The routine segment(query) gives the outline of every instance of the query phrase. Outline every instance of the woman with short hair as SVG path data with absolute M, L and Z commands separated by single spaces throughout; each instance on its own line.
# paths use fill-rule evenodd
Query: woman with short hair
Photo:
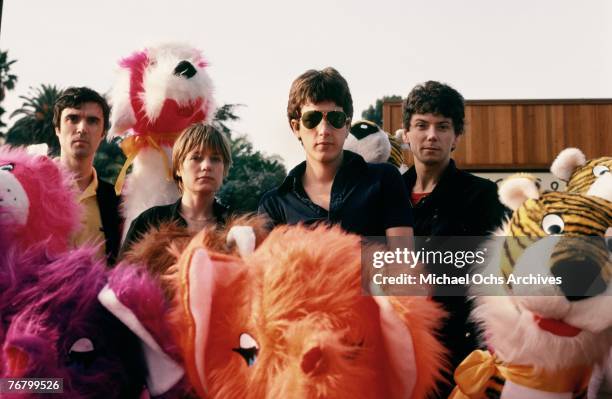
M 196 232 L 212 224 L 223 224 L 228 216 L 228 208 L 220 203 L 215 197 L 228 173 L 232 162 L 230 145 L 228 139 L 220 131 L 208 124 L 199 123 L 190 126 L 183 131 L 173 146 L 172 157 L 172 175 L 182 194 L 180 198 L 173 204 L 152 207 L 141 214 L 130 225 L 121 253 L 124 254 L 150 227 L 157 227 L 166 222 L 174 221 L 180 226 L 185 227 L 191 231 Z

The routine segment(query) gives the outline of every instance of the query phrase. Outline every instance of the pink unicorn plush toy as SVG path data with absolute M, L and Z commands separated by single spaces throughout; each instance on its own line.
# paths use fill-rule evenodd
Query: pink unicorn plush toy
M 199 50 L 182 44 L 167 44 L 147 48 L 121 60 L 117 81 L 114 86 L 110 98 L 112 105 L 110 138 L 119 136 L 125 138 L 120 145 L 128 158 L 117 180 L 116 191 L 121 192 L 125 178 L 125 186 L 123 191 L 124 235 L 133 219 L 143 211 L 153 206 L 171 203 L 180 196 L 170 174 L 172 145 L 182 130 L 193 123 L 211 120 L 215 107 L 212 97 L 212 83 L 206 71 L 207 63 Z M 131 173 L 126 179 L 128 165 L 134 165 Z

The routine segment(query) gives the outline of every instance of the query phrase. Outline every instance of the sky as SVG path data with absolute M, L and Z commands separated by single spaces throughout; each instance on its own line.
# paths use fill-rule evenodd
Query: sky
M 61 86 L 84 85 L 105 93 L 113 86 L 117 61 L 135 51 L 163 42 L 185 42 L 201 50 L 210 64 L 209 73 L 215 86 L 215 99 L 218 104 L 231 103 L 244 104 L 237 110 L 241 120 L 232 126 L 236 132 L 248 135 L 255 148 L 269 155 L 281 155 L 288 169 L 304 159 L 302 149 L 290 130 L 286 117 L 287 98 L 291 82 L 306 69 L 334 66 L 347 79 L 354 99 L 355 118 L 379 97 L 395 94 L 406 96 L 412 87 L 427 80 L 438 80 L 450 84 L 470 99 L 612 98 L 612 2 L 605 0 L 523 0 L 501 1 L 488 0 L 438 1 L 389 0 L 319 1 L 228 1 L 54 0 L 4 0 L 0 33 L 0 49 L 9 51 L 9 58 L 18 60 L 10 69 L 19 79 L 16 89 L 8 93 L 3 105 L 7 111 L 3 120 L 10 126 L 14 121 L 7 116 L 22 103 L 19 97 L 43 83 Z

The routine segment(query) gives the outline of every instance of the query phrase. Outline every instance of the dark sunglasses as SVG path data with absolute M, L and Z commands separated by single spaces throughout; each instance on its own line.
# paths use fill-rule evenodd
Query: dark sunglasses
M 324 117 L 330 123 L 333 128 L 339 129 L 346 125 L 345 124 L 348 118 L 346 114 L 342 111 L 330 111 L 326 112 L 311 110 L 303 113 L 300 119 L 304 127 L 308 129 L 312 129 L 318 126 Z

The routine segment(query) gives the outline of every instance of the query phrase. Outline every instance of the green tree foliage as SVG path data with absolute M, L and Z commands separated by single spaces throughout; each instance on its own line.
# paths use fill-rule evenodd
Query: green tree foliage
M 253 149 L 253 145 L 245 135 L 234 137 L 226 122 L 235 121 L 239 119 L 235 112 L 235 108 L 241 105 L 235 104 L 226 104 L 219 108 L 212 123 L 227 135 L 230 140 L 233 164 L 225 181 L 218 195 L 222 202 L 230 206 L 235 212 L 255 212 L 261 196 L 267 191 L 279 185 L 287 175 L 282 159 L 278 156 L 267 156 Z
M 389 96 L 383 96 L 383 98 L 376 100 L 375 105 L 370 105 L 367 109 L 363 111 L 361 115 L 363 119 L 368 120 L 375 123 L 381 127 L 383 123 L 383 117 L 382 113 L 383 103 L 386 101 L 400 100 L 403 98 L 398 95 L 391 95 Z
M 256 211 L 259 200 L 264 193 L 280 184 L 287 173 L 280 156 L 267 156 L 253 149 L 252 144 L 245 135 L 233 136 L 229 123 L 239 119 L 235 111 L 239 104 L 225 104 L 217 110 L 212 123 L 229 137 L 232 152 L 233 164 L 225 181 L 218 195 L 223 202 L 237 212 L 251 212 Z M 27 145 L 41 143 L 47 143 L 50 149 L 50 155 L 59 155 L 59 143 L 53 127 L 52 118 L 53 106 L 61 91 L 54 86 L 41 85 L 32 96 L 21 96 L 24 102 L 21 108 L 15 111 L 12 116 L 22 116 L 8 132 L 7 142 L 12 145 Z M 111 142 L 103 141 L 96 154 L 94 165 L 101 179 L 114 183 L 125 161 L 125 157 L 116 141 Z
M 108 182 L 114 183 L 119 173 L 125 162 L 126 158 L 118 144 L 118 139 L 116 139 L 111 142 L 104 140 L 102 141 L 94 159 L 94 166 L 100 178 Z
M 9 61 L 8 56 L 8 51 L 4 51 L 0 50 L 0 104 L 4 99 L 7 91 L 13 90 L 17 81 L 17 76 L 10 73 L 10 66 L 16 62 L 16 60 Z M 7 126 L 1 119 L 3 114 L 5 113 L 5 109 L 0 106 L 0 130 Z M 0 135 L 4 135 L 1 131 Z
M 24 101 L 21 107 L 11 114 L 11 118 L 21 116 L 7 132 L 6 143 L 16 146 L 42 143 L 46 143 L 49 147 L 50 154 L 54 156 L 59 155 L 59 142 L 55 134 L 53 123 L 53 107 L 61 92 L 55 85 L 47 85 L 43 84 L 32 92 L 30 96 L 19 96 Z

